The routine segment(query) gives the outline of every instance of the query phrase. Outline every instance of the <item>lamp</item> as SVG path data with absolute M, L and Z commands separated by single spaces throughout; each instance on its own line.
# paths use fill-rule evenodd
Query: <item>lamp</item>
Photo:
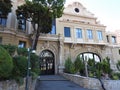
M 29 90 L 29 86 L 28 81 L 30 73 L 30 68 L 31 70 L 30 63 L 30 55 L 31 53 L 35 53 L 36 51 L 29 48 L 28 49 L 28 59 L 27 66 L 27 70 L 26 81 L 25 90 Z

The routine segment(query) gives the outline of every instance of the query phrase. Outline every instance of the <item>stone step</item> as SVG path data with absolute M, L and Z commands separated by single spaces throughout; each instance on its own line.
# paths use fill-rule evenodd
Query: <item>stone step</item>
M 57 75 L 42 75 L 38 77 L 38 80 L 43 81 L 68 81 L 68 80 L 61 76 Z

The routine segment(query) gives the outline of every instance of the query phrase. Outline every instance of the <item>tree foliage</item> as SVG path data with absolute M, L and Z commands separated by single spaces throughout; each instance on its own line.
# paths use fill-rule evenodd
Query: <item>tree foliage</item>
M 54 18 L 58 17 L 57 18 L 62 16 L 63 11 L 64 7 L 64 4 L 65 0 L 35 0 L 29 1 L 31 0 L 25 0 L 25 4 L 24 4 L 20 6 L 19 5 L 17 11 L 16 9 L 17 18 L 20 19 L 22 17 L 26 20 L 31 22 L 32 25 L 34 30 L 32 34 L 33 34 L 32 43 L 32 49 L 36 49 L 38 39 L 40 35 L 40 33 L 49 33 L 51 30 L 52 26 L 52 22 L 53 18 Z M 37 28 L 34 27 L 38 26 L 37 27 Z
M 0 0 L 0 14 L 1 16 L 0 17 L 5 18 L 7 18 L 8 13 L 11 12 L 12 3 L 11 0 Z

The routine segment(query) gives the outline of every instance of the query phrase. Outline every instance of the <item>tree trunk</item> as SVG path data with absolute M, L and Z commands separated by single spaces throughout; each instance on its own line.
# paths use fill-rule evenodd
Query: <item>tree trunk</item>
M 31 49 L 34 50 L 36 50 L 37 45 L 40 34 L 40 29 L 41 29 L 39 24 L 38 22 L 38 26 L 36 30 L 36 23 L 32 22 L 32 24 L 34 31 L 35 32 L 33 36 Z
M 32 50 L 36 50 L 37 44 L 40 34 L 38 33 L 36 33 L 32 41 L 32 47 L 31 48 Z

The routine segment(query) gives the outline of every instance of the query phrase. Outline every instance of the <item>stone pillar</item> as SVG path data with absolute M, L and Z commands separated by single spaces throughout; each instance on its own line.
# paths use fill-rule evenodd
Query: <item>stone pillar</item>
M 59 73 L 63 73 L 64 65 L 63 66 L 63 61 L 64 49 L 64 45 L 63 40 L 61 35 L 60 34 L 58 35 L 59 41 L 59 62 L 58 71 Z

